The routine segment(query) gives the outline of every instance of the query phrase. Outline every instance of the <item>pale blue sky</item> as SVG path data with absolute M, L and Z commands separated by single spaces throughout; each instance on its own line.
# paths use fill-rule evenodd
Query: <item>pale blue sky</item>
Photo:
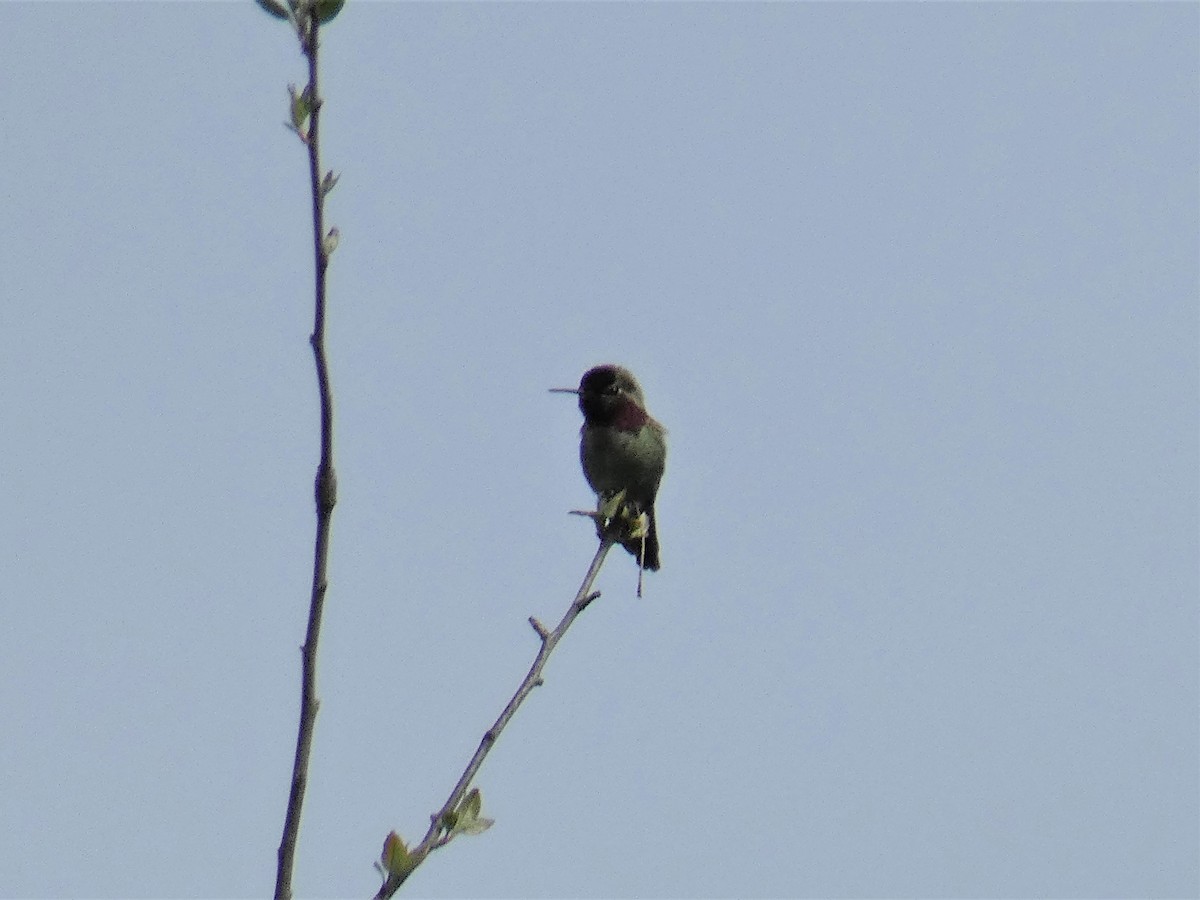
M 580 618 L 478 779 L 495 829 L 439 851 L 407 886 L 422 897 L 1184 897 L 1198 894 L 1198 177 L 1200 7 L 1195 4 L 369 4 L 352 0 L 324 36 L 325 164 L 343 175 L 327 210 L 343 235 L 330 276 L 329 346 L 336 400 L 339 486 L 320 674 L 321 705 L 295 885 L 299 897 L 369 896 L 378 884 L 371 864 L 390 828 L 417 838 L 536 652 L 527 616 L 558 620 L 594 550 L 588 524 L 565 513 L 590 501 L 575 455 L 579 415 L 570 399 L 545 393 L 601 361 L 630 365 L 670 435 L 670 458 L 658 508 L 664 561 L 638 602 L 631 558 L 614 553 L 599 581 L 605 595 Z M 253 897 L 270 893 L 290 771 L 313 528 L 311 481 L 317 457 L 305 157 L 281 123 L 304 66 L 287 28 L 248 4 L 0 4 L 5 107 L 0 138 L 0 411 L 6 424 L 0 654 L 0 896 Z

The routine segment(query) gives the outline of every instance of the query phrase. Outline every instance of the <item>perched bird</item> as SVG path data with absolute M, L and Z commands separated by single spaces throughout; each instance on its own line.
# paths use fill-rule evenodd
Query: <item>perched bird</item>
M 580 455 L 585 478 L 602 503 L 624 489 L 624 506 L 635 514 L 645 513 L 649 517 L 646 536 L 632 536 L 621 543 L 645 569 L 658 570 L 660 563 L 654 504 L 658 488 L 664 472 L 666 452 L 665 428 L 648 414 L 642 390 L 631 372 L 617 365 L 600 365 L 584 373 L 577 389 L 558 388 L 552 391 L 577 394 L 584 421 L 581 431 Z

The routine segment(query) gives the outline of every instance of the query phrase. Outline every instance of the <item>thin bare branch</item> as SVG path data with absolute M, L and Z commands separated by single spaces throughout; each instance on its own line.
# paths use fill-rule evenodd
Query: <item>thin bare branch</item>
M 432 851 L 448 843 L 455 835 L 446 825 L 467 793 L 472 781 L 503 730 L 527 696 L 543 682 L 542 671 L 554 649 L 576 618 L 599 594 L 590 590 L 605 558 L 615 541 L 614 537 L 606 534 L 602 539 L 580 587 L 558 625 L 548 633 L 538 620 L 531 617 L 530 622 L 541 641 L 538 652 L 528 672 L 515 693 L 492 726 L 485 732 L 478 747 L 442 808 L 432 816 L 429 828 L 420 844 L 411 850 L 412 865 L 405 873 L 388 875 L 374 900 L 385 900 L 392 897 L 411 873 L 419 866 Z
M 315 483 L 315 498 L 317 518 L 309 615 L 302 655 L 302 684 L 300 717 L 291 786 L 282 838 L 278 853 L 277 879 L 274 896 L 277 900 L 291 900 L 293 868 L 307 778 L 314 726 L 319 704 L 316 694 L 317 652 L 327 580 L 327 565 L 332 514 L 337 499 L 336 476 L 333 464 L 333 408 L 325 344 L 326 274 L 333 241 L 327 239 L 323 219 L 324 184 L 319 161 L 319 129 L 321 101 L 318 85 L 318 22 L 314 6 L 303 8 L 296 21 L 301 47 L 308 61 L 309 79 L 307 88 L 312 106 L 307 128 L 301 136 L 308 150 L 315 264 L 315 298 L 314 325 L 310 340 L 315 359 L 320 403 L 321 447 Z

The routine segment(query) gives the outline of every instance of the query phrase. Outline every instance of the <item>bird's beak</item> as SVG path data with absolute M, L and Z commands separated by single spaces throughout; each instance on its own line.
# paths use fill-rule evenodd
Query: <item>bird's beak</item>
M 548 390 L 549 392 L 558 393 L 567 393 L 579 395 L 579 390 L 576 388 L 553 388 Z

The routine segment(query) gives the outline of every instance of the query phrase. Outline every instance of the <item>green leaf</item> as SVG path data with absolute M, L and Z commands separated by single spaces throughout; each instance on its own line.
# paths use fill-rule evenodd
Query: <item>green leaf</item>
M 648 535 L 649 531 L 649 517 L 645 512 L 630 515 L 626 515 L 625 519 L 629 537 L 636 539 Z
M 322 24 L 330 21 L 339 14 L 346 0 L 314 0 L 313 4 L 318 22 Z M 286 20 L 290 19 L 288 8 L 276 0 L 255 0 L 262 9 L 275 18 Z M 293 15 L 299 15 L 301 4 L 296 0 L 288 0 L 288 5 Z
M 461 823 L 456 830 L 459 834 L 474 835 L 482 833 L 491 827 L 494 823 L 493 819 L 482 817 L 478 817 L 467 822 Z
M 316 14 L 319 23 L 324 24 L 336 17 L 343 7 L 345 0 L 317 0 L 316 7 Z
M 478 788 L 472 788 L 459 806 L 460 813 L 470 818 L 477 818 L 481 810 L 482 803 L 481 794 Z
M 626 490 L 624 488 L 610 497 L 603 499 L 599 506 L 598 512 L 606 519 L 610 520 L 616 518 L 618 512 L 622 507 L 625 500 Z
M 455 824 L 451 826 L 452 833 L 473 835 L 481 833 L 489 828 L 494 824 L 494 820 L 479 816 L 482 806 L 481 794 L 478 788 L 473 788 L 460 804 L 455 814 Z
M 276 18 L 286 20 L 289 18 L 287 11 L 283 5 L 273 0 L 256 0 L 259 6 L 270 15 Z
M 389 875 L 398 876 L 405 876 L 415 868 L 413 858 L 404 842 L 396 832 L 392 830 L 385 840 L 381 857 L 381 862 L 384 869 Z
M 332 227 L 325 237 L 322 243 L 322 248 L 327 258 L 336 250 L 340 240 L 340 230 L 336 227 Z
M 288 89 L 290 100 L 290 117 L 293 128 L 300 132 L 312 113 L 312 92 L 310 86 L 306 86 L 302 91 L 297 89 L 296 84 L 289 84 Z

